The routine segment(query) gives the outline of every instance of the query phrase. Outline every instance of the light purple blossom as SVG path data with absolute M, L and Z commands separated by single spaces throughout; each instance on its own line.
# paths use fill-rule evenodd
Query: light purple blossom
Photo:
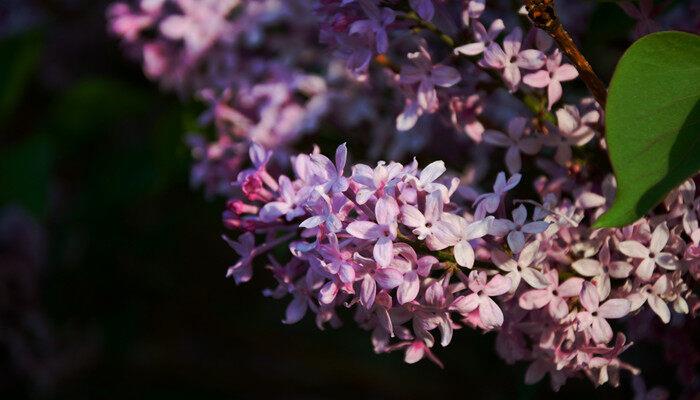
M 541 138 L 531 135 L 525 135 L 527 120 L 522 117 L 512 118 L 508 125 L 507 135 L 499 131 L 493 130 L 488 130 L 484 132 L 483 138 L 485 142 L 494 145 L 507 148 L 505 159 L 508 170 L 512 175 L 521 171 L 522 165 L 521 152 L 530 155 L 535 155 L 540 151 L 542 144 Z
M 546 70 L 542 70 L 523 76 L 523 82 L 528 85 L 535 88 L 547 88 L 548 106 L 550 110 L 555 103 L 561 99 L 563 91 L 561 82 L 569 81 L 578 78 L 578 71 L 570 64 L 561 64 L 562 60 L 562 53 L 557 49 L 546 59 Z
M 484 52 L 483 58 L 479 63 L 482 67 L 495 69 L 500 71 L 503 79 L 511 92 L 515 92 L 521 80 L 521 73 L 520 69 L 532 70 L 536 70 L 540 68 L 545 64 L 546 58 L 541 51 L 534 49 L 521 50 L 522 42 L 522 31 L 519 27 L 514 29 L 511 33 L 507 35 L 503 42 L 503 47 L 495 43 L 491 43 Z

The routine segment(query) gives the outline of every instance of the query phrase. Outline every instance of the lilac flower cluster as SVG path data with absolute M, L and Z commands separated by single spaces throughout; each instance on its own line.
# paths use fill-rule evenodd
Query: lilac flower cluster
M 279 285 L 264 292 L 274 298 L 292 297 L 283 322 L 296 323 L 311 311 L 319 327 L 340 325 L 339 309 L 350 308 L 358 325 L 371 332 L 375 352 L 403 351 L 409 364 L 426 357 L 441 366 L 434 350 L 436 342 L 446 347 L 459 327 L 497 332 L 497 352 L 509 363 L 528 362 L 526 382 L 533 384 L 548 374 L 555 390 L 569 378 L 586 376 L 595 384 L 618 384 L 620 371 L 640 372 L 619 357 L 631 345 L 619 320 L 652 311 L 663 324 L 698 314 L 700 307 L 695 289 L 700 278 L 700 202 L 693 179 L 684 183 L 652 214 L 623 229 L 592 229 L 593 221 L 611 205 L 616 185 L 605 162 L 604 117 L 599 104 L 564 89 L 579 74 L 543 32 L 523 26 L 510 2 L 411 0 L 349 0 L 279 1 L 142 0 L 138 9 L 119 3 L 111 7 L 111 27 L 144 61 L 147 75 L 180 92 L 192 92 L 211 106 L 201 121 L 216 125 L 218 136 L 213 143 L 197 135 L 189 139 L 196 160 L 192 180 L 228 198 L 223 224 L 240 235 L 224 238 L 241 258 L 227 272 L 238 283 L 249 281 L 259 262 L 271 270 Z M 375 144 L 366 157 L 398 160 L 430 146 L 432 158 L 443 150 L 429 138 L 440 137 L 467 146 L 464 175 L 448 175 L 445 161 L 434 161 L 421 170 L 416 161 L 347 166 L 347 147 L 341 144 L 332 160 L 316 149 L 310 154 L 295 154 L 292 148 L 302 133 L 318 133 L 328 120 L 341 137 L 357 138 L 348 127 L 369 127 Z M 559 10 L 562 20 L 575 35 L 592 7 L 563 1 Z M 639 9 L 623 4 L 624 11 L 639 20 L 638 33 L 651 30 L 646 2 Z M 486 176 L 497 176 L 491 190 L 483 191 L 477 185 Z M 270 250 L 287 245 L 290 255 L 283 260 L 272 256 Z M 440 157 L 464 167 L 465 161 L 451 151 Z M 293 175 L 279 174 L 285 159 L 291 159 Z
M 199 118 L 202 126 L 215 126 L 216 138 L 213 142 L 199 134 L 191 134 L 187 141 L 197 162 L 192 171 L 193 186 L 204 185 L 209 195 L 229 194 L 229 181 L 235 176 L 244 160 L 249 141 L 253 140 L 271 148 L 284 148 L 305 133 L 315 130 L 332 101 L 346 90 L 342 74 L 335 74 L 317 53 L 318 47 L 305 49 L 306 43 L 319 34 L 309 5 L 304 1 L 257 0 L 253 1 L 225 0 L 140 0 L 136 6 L 120 2 L 114 3 L 108 10 L 111 31 L 121 39 L 130 54 L 143 62 L 144 73 L 150 78 L 159 81 L 164 88 L 177 91 L 182 97 L 194 97 L 206 104 L 209 109 Z M 327 71 L 327 76 L 313 71 Z
M 696 249 L 700 236 L 697 214 L 700 203 L 693 181 L 688 181 L 666 201 L 666 213 L 655 215 L 623 229 L 589 229 L 591 219 L 605 210 L 610 199 L 568 179 L 544 177 L 535 184 L 542 202 L 510 200 L 509 194 L 518 184 L 522 176 L 499 173 L 491 192 L 480 194 L 472 204 L 457 194 L 465 189 L 458 178 L 447 178 L 444 162 L 436 161 L 421 170 L 415 161 L 409 164 L 378 162 L 375 167 L 357 163 L 345 177 L 347 152 L 344 144 L 337 149 L 334 162 L 317 151 L 292 158 L 294 177 L 280 175 L 276 179 L 267 171 L 271 154 L 255 144 L 249 153 L 254 167 L 241 172 L 236 183 L 241 195 L 230 199 L 224 218 L 225 226 L 246 232 L 236 239 L 224 238 L 242 258 L 227 271 L 239 284 L 252 279 L 254 259 L 285 243 L 292 257 L 283 262 L 269 255 L 267 263 L 279 286 L 264 293 L 275 298 L 291 297 L 284 323 L 297 323 L 309 311 L 315 314 L 317 326 L 339 326 L 338 308 L 352 308 L 357 325 L 372 332 L 372 342 L 376 353 L 405 349 L 405 361 L 412 363 L 426 357 L 440 364 L 432 349 L 438 341 L 442 347 L 450 344 L 455 329 L 466 327 L 487 331 L 498 330 L 497 351 L 507 362 L 524 361 L 531 363 L 525 379 L 531 384 L 549 373 L 553 388 L 558 388 L 570 377 L 585 375 L 596 384 L 617 384 L 620 370 L 637 371 L 618 357 L 630 345 L 622 332 L 614 333 L 610 322 L 649 307 L 665 324 L 671 320 L 671 309 L 680 314 L 696 313 L 700 303 L 690 287 L 698 277 L 700 262 Z M 614 182 L 608 177 L 603 188 L 609 197 L 614 190 Z

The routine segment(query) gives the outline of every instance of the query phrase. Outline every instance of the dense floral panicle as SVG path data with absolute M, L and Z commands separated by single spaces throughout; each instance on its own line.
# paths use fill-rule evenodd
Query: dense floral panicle
M 334 161 L 318 152 L 293 158 L 295 176 L 280 175 L 276 180 L 266 171 L 271 154 L 255 143 L 250 153 L 253 167 L 240 173 L 237 183 L 245 197 L 233 200 L 237 215 L 225 214 L 226 225 L 249 231 L 236 242 L 228 240 L 241 258 L 228 272 L 240 283 L 251 278 L 254 259 L 279 244 L 287 243 L 291 254 L 285 264 L 275 261 L 269 265 L 279 285 L 266 293 L 275 297 L 291 296 L 284 323 L 295 323 L 312 310 L 319 325 L 338 323 L 337 308 L 354 307 L 356 323 L 371 331 L 376 352 L 405 349 L 409 364 L 427 356 L 439 364 L 432 350 L 436 342 L 448 346 L 458 325 L 499 333 L 499 351 L 509 361 L 531 361 L 526 380 L 531 383 L 549 373 L 556 389 L 569 377 L 586 376 L 598 385 L 613 380 L 612 371 L 638 371 L 617 357 L 628 345 L 623 334 L 614 332 L 609 321 L 625 317 L 646 305 L 667 323 L 672 311 L 682 314 L 691 312 L 685 299 L 692 295 L 678 266 L 687 246 L 671 245 L 671 232 L 681 232 L 688 213 L 678 211 L 646 219 L 629 228 L 593 230 L 581 223 L 608 203 L 589 201 L 578 205 L 573 201 L 582 190 L 574 185 L 543 193 L 542 202 L 512 203 L 508 192 L 516 189 L 521 177 L 498 174 L 492 192 L 481 194 L 472 205 L 452 198 L 460 183 L 444 176 L 446 168 L 440 160 L 421 169 L 418 164 L 387 163 L 346 165 L 347 146 L 338 147 Z M 667 202 L 672 208 L 684 209 L 684 201 L 697 201 L 687 183 L 682 194 Z M 665 267 L 648 269 L 660 261 Z M 266 236 L 256 246 L 255 236 Z
M 596 384 L 618 384 L 620 371 L 640 372 L 619 358 L 637 335 L 628 321 L 652 315 L 660 325 L 683 320 L 700 312 L 696 289 L 700 274 L 700 199 L 692 178 L 668 196 L 661 208 L 623 229 L 591 229 L 592 222 L 611 206 L 616 187 L 599 155 L 605 150 L 603 109 L 591 99 L 574 97 L 566 88 L 578 75 L 549 37 L 537 29 L 528 31 L 509 1 L 462 1 L 292 0 L 143 0 L 113 5 L 108 12 L 111 31 L 121 38 L 130 54 L 142 60 L 146 75 L 184 96 L 193 96 L 209 106 L 199 122 L 216 127 L 213 142 L 193 133 L 188 140 L 195 161 L 191 182 L 205 187 L 208 194 L 228 197 L 222 221 L 233 233 L 224 238 L 239 256 L 226 274 L 240 284 L 249 280 L 265 264 L 279 284 L 265 291 L 265 296 L 290 299 L 282 322 L 295 324 L 311 313 L 319 327 L 340 325 L 339 308 L 353 308 L 355 323 L 370 332 L 375 352 L 403 351 L 407 364 L 426 358 L 441 366 L 434 345 L 448 346 L 459 327 L 497 332 L 496 350 L 508 363 L 529 362 L 525 382 L 534 384 L 548 374 L 555 390 L 572 377 L 586 377 Z M 668 25 L 696 32 L 700 26 L 684 4 L 671 11 L 643 0 L 638 6 L 622 2 L 623 11 L 636 20 L 636 37 Z M 344 143 L 330 156 L 315 148 L 311 154 L 297 154 L 293 149 L 303 135 L 323 133 L 331 126 L 335 137 L 349 137 L 350 144 L 371 142 L 368 153 L 350 156 Z M 585 31 L 591 4 L 558 0 L 561 19 L 573 35 Z M 420 167 L 414 158 L 424 146 L 453 165 L 464 157 L 471 160 L 461 178 L 453 177 L 442 160 Z M 284 245 L 290 252 L 284 259 L 270 256 L 271 249 Z M 445 145 L 453 131 L 470 139 L 452 138 L 459 147 Z M 279 175 L 290 158 L 292 174 Z M 363 157 L 378 162 L 347 164 Z M 531 185 L 537 196 L 525 199 Z

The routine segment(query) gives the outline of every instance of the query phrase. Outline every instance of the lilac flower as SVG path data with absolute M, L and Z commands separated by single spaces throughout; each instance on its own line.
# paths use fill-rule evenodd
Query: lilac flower
M 565 317 L 569 310 L 565 298 L 578 296 L 584 281 L 580 278 L 570 278 L 561 284 L 559 284 L 559 279 L 557 271 L 553 270 L 545 274 L 546 277 L 549 282 L 549 286 L 545 289 L 534 289 L 524 292 L 519 298 L 519 306 L 524 309 L 529 310 L 540 309 L 548 305 L 548 311 L 552 318 L 560 319 Z
M 474 203 L 476 210 L 474 215 L 475 219 L 481 219 L 485 217 L 487 213 L 492 214 L 498 209 L 502 198 L 507 192 L 515 187 L 520 182 L 521 176 L 520 174 L 513 174 L 506 182 L 505 174 L 501 171 L 498 175 L 493 187 L 493 192 L 484 194 L 478 196 Z
M 596 132 L 590 125 L 598 122 L 600 116 L 597 111 L 591 111 L 581 116 L 577 107 L 566 105 L 564 107 L 556 111 L 558 126 L 558 134 L 552 135 L 548 135 L 545 143 L 549 146 L 556 147 L 555 160 L 561 165 L 565 165 L 571 159 L 572 153 L 571 146 L 583 146 L 596 136 Z
M 419 209 L 411 205 L 403 205 L 401 208 L 402 219 L 401 220 L 404 225 L 414 228 L 412 232 L 416 235 L 419 240 L 425 240 L 428 236 L 432 234 L 436 224 L 439 220 L 443 212 L 443 205 L 444 205 L 440 191 L 435 191 L 426 197 L 425 210 L 422 214 Z
M 633 240 L 628 240 L 618 244 L 619 251 L 625 255 L 632 258 L 641 259 L 640 263 L 635 270 L 635 274 L 641 279 L 646 281 L 650 280 L 654 271 L 656 265 L 668 270 L 674 270 L 678 267 L 676 261 L 671 253 L 663 252 L 669 238 L 669 231 L 665 222 L 656 227 L 652 235 L 650 243 L 648 247 L 637 241 Z
M 545 63 L 546 57 L 541 51 L 533 49 L 521 50 L 522 40 L 522 30 L 518 27 L 513 30 L 504 40 L 502 47 L 495 43 L 490 44 L 484 52 L 483 58 L 479 63 L 481 67 L 496 69 L 501 71 L 502 77 L 511 92 L 515 92 L 521 80 L 521 74 L 520 69 L 536 70 L 542 67 Z
M 192 182 L 206 185 L 209 193 L 227 196 L 222 223 L 238 237 L 228 241 L 240 258 L 228 272 L 238 283 L 251 279 L 254 257 L 268 253 L 266 268 L 278 284 L 264 295 L 291 299 L 283 322 L 296 323 L 311 311 L 319 328 L 340 326 L 339 310 L 349 308 L 357 325 L 370 332 L 375 352 L 404 350 L 407 363 L 426 358 L 442 365 L 433 352 L 436 328 L 445 347 L 461 329 L 498 330 L 497 351 L 508 363 L 529 361 L 526 382 L 535 382 L 548 373 L 555 390 L 569 378 L 585 376 L 595 384 L 618 384 L 620 371 L 639 372 L 618 357 L 630 345 L 621 331 L 613 345 L 608 344 L 614 334 L 607 320 L 641 308 L 650 309 L 668 323 L 671 310 L 689 314 L 700 309 L 695 281 L 700 275 L 700 203 L 692 179 L 668 196 L 664 204 L 628 227 L 597 230 L 591 224 L 612 203 L 615 180 L 591 181 L 610 172 L 590 163 L 571 162 L 572 146 L 585 146 L 593 153 L 607 150 L 604 140 L 593 140 L 604 127 L 601 108 L 590 98 L 556 111 L 559 126 L 542 135 L 529 127 L 522 101 L 500 89 L 518 90 L 521 81 L 534 88 L 547 87 L 550 108 L 563 96 L 561 83 L 575 75 L 556 49 L 547 59 L 553 42 L 535 29 L 525 42 L 536 48 L 523 50 L 522 30 L 515 28 L 500 47 L 495 41 L 512 15 L 500 13 L 502 6 L 486 9 L 484 0 L 448 2 L 410 1 L 419 16 L 460 42 L 459 19 L 470 31 L 473 40 L 455 52 L 469 57 L 484 53 L 478 67 L 460 59 L 460 71 L 451 64 L 433 64 L 430 54 L 444 54 L 444 48 L 428 29 L 414 30 L 415 24 L 393 21 L 401 5 L 394 1 L 359 0 L 287 1 L 144 0 L 137 9 L 120 4 L 110 9 L 110 28 L 143 64 L 147 75 L 183 97 L 203 100 L 209 109 L 199 118 L 204 127 L 216 130 L 213 143 L 199 137 L 189 140 L 195 159 Z M 348 156 L 345 144 L 337 147 L 334 161 L 315 148 L 310 155 L 293 153 L 303 134 L 319 134 L 328 125 L 339 136 L 371 145 L 359 158 L 412 159 L 406 166 L 393 162 L 352 166 L 352 176 L 343 175 Z M 503 167 L 491 146 L 469 146 L 464 139 L 449 142 L 453 131 L 506 149 L 505 164 L 512 177 L 499 173 L 492 192 L 478 196 L 473 185 Z M 519 183 L 523 153 L 538 156 L 526 169 L 536 192 L 521 190 L 515 203 L 504 196 Z M 373 58 L 376 54 L 405 48 L 419 42 L 419 51 L 409 55 L 410 65 L 396 66 L 389 55 Z M 436 160 L 421 169 L 416 158 L 439 156 L 464 171 L 451 171 L 451 181 L 444 161 Z M 485 130 L 481 118 L 492 126 L 507 120 L 507 133 Z M 630 319 L 619 326 L 637 337 L 638 321 Z M 506 85 L 490 80 L 484 67 L 497 70 Z M 273 249 L 290 251 L 283 263 L 271 255 Z M 676 269 L 655 269 L 669 255 Z M 588 13 L 570 10 L 569 16 L 585 22 Z M 494 21 L 487 30 L 479 19 L 484 14 Z M 534 205 L 533 222 L 528 222 L 526 204 Z M 539 115 L 533 115 L 533 127 L 545 123 Z M 539 153 L 543 144 L 556 150 Z M 289 157 L 293 174 L 285 174 Z M 457 265 L 472 269 L 468 277 Z M 417 123 L 422 114 L 434 115 Z
M 433 0 L 409 0 L 409 3 L 412 9 L 415 10 L 419 17 L 427 21 L 432 20 L 434 15 L 435 11 Z
M 649 306 L 665 324 L 670 323 L 670 310 L 664 299 L 669 289 L 669 281 L 667 275 L 661 275 L 653 285 L 646 285 L 640 288 L 638 292 L 631 294 L 628 298 L 631 303 L 631 311 L 635 311 L 646 302 Z
M 355 21 L 350 27 L 349 33 L 362 35 L 369 34 L 373 35 L 376 43 L 376 49 L 378 53 L 387 53 L 389 42 L 386 27 L 394 22 L 396 15 L 394 11 L 388 8 L 383 7 L 379 10 L 377 10 L 369 15 L 369 19 Z
M 458 129 L 464 131 L 475 143 L 480 143 L 485 130 L 484 125 L 477 119 L 483 111 L 483 106 L 481 101 L 481 97 L 476 93 L 465 98 L 453 97 L 450 100 L 449 106 L 451 113 L 451 121 Z
M 495 265 L 500 269 L 507 272 L 506 277 L 512 282 L 510 292 L 514 293 L 520 285 L 521 279 L 525 281 L 531 287 L 537 289 L 545 289 L 550 283 L 542 272 L 532 266 L 540 246 L 540 241 L 534 241 L 524 247 L 518 256 L 517 262 L 503 252 L 499 250 L 492 252 L 492 259 Z
M 475 56 L 484 52 L 495 40 L 501 32 L 505 29 L 505 25 L 502 20 L 498 19 L 493 21 L 487 31 L 483 24 L 479 21 L 475 21 L 472 29 L 475 42 L 470 43 L 454 48 L 454 54 L 461 54 L 469 56 Z
M 366 203 L 369 198 L 374 195 L 378 197 L 382 197 L 386 194 L 391 194 L 399 180 L 403 165 L 393 162 L 388 165 L 383 162 L 379 162 L 373 170 L 369 166 L 362 164 L 358 164 L 353 167 L 353 179 L 359 184 L 359 189 L 356 194 L 356 202 L 361 205 Z
M 341 193 L 348 189 L 349 185 L 348 181 L 343 175 L 347 157 L 347 148 L 345 142 L 336 149 L 335 165 L 325 156 L 321 154 L 315 154 L 311 155 L 312 161 L 318 165 L 322 170 L 323 178 L 324 182 L 320 185 L 324 193 Z
M 402 67 L 400 78 L 401 84 L 412 85 L 418 83 L 417 100 L 421 108 L 430 112 L 434 112 L 438 107 L 438 102 L 437 93 L 435 87 L 451 87 L 460 81 L 461 77 L 458 71 L 451 67 L 439 64 L 433 65 L 430 55 L 425 47 L 421 46 L 418 52 L 409 53 L 408 57 L 413 63 Z
M 637 21 L 634 29 L 635 38 L 639 38 L 648 34 L 659 31 L 661 28 L 659 24 L 653 20 L 652 16 L 654 5 L 653 0 L 640 0 L 638 8 L 631 1 L 626 1 L 619 3 L 620 8 L 629 16 Z
M 462 21 L 466 26 L 470 26 L 471 20 L 475 20 L 481 17 L 486 8 L 485 5 L 485 0 L 468 0 L 463 10 L 462 15 Z
M 491 233 L 498 236 L 505 236 L 507 233 L 507 243 L 513 253 L 517 254 L 524 248 L 526 240 L 525 234 L 536 234 L 544 232 L 550 224 L 544 221 L 533 221 L 526 224 L 527 215 L 527 211 L 524 205 L 519 205 L 512 213 L 513 220 L 502 219 L 494 220 L 491 226 Z
M 551 109 L 553 104 L 561 99 L 563 91 L 561 82 L 572 80 L 578 78 L 578 72 L 571 64 L 565 64 L 561 65 L 562 59 L 562 53 L 557 49 L 547 58 L 546 65 L 546 70 L 542 70 L 523 76 L 523 82 L 528 85 L 535 88 L 543 88 L 547 87 L 548 101 L 548 109 Z
M 248 281 L 252 278 L 252 261 L 254 257 L 255 242 L 255 238 L 253 234 L 248 232 L 239 237 L 237 241 L 232 240 L 225 236 L 222 237 L 228 244 L 241 258 L 232 266 L 228 270 L 226 274 L 227 277 L 233 277 L 237 285 Z
M 260 212 L 261 221 L 270 222 L 281 216 L 285 216 L 286 220 L 290 221 L 306 213 L 300 205 L 302 199 L 305 200 L 303 193 L 301 195 L 295 191 L 291 182 L 287 176 L 279 176 L 279 191 L 283 201 L 276 201 L 267 203 Z
M 389 266 L 393 258 L 393 240 L 395 240 L 397 235 L 397 221 L 396 219 L 399 214 L 399 209 L 396 201 L 392 198 L 381 197 L 377 202 L 375 208 L 375 214 L 378 222 L 364 221 L 355 221 L 349 224 L 347 228 L 347 232 L 356 238 L 374 241 L 376 241 L 373 252 L 374 258 L 379 265 L 385 267 Z
M 489 281 L 485 272 L 472 271 L 469 275 L 468 280 L 468 286 L 472 293 L 462 298 L 455 306 L 462 313 L 469 313 L 478 309 L 478 315 L 485 329 L 493 329 L 499 327 L 503 324 L 504 318 L 502 311 L 491 297 L 499 296 L 508 292 L 510 288 L 510 281 L 501 275 L 494 275 Z
M 488 234 L 490 224 L 493 218 L 483 220 L 479 220 L 469 223 L 463 218 L 456 216 L 451 216 L 451 218 L 444 218 L 438 222 L 434 228 L 433 233 L 436 239 L 436 243 L 439 243 L 438 249 L 441 247 L 454 246 L 453 251 L 456 262 L 461 266 L 471 269 L 475 261 L 475 254 L 472 245 L 469 241 L 480 238 Z
M 599 252 L 598 260 L 587 258 L 577 260 L 571 264 L 572 268 L 581 275 L 585 277 L 592 278 L 596 283 L 600 297 L 606 297 L 609 295 L 611 286 L 610 278 L 621 279 L 625 279 L 629 277 L 630 273 L 634 268 L 632 265 L 625 261 L 611 261 L 610 249 L 609 244 L 609 240 L 606 240 Z
M 625 299 L 610 299 L 601 304 L 599 303 L 606 298 L 599 298 L 598 291 L 592 283 L 588 282 L 584 282 L 579 297 L 581 304 L 586 310 L 577 313 L 577 318 L 579 325 L 578 330 L 585 330 L 590 333 L 594 340 L 598 343 L 607 343 L 613 338 L 613 333 L 607 319 L 615 319 L 625 317 L 630 311 L 630 302 Z
M 487 143 L 507 148 L 505 159 L 508 170 L 512 175 L 519 172 L 522 166 L 521 152 L 530 155 L 537 154 L 540 150 L 542 144 L 540 138 L 533 136 L 524 136 L 527 120 L 522 117 L 518 117 L 511 120 L 508 125 L 507 135 L 499 131 L 491 130 L 484 131 L 484 141 Z

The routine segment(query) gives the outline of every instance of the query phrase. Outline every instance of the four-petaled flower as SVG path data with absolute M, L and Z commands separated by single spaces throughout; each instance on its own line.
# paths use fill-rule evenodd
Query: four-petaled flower
M 483 58 L 479 61 L 479 65 L 485 68 L 490 68 L 500 70 L 503 79 L 511 92 L 515 92 L 521 80 L 521 74 L 520 69 L 535 70 L 540 69 L 545 63 L 546 57 L 541 51 L 534 49 L 521 50 L 522 42 L 522 30 L 518 27 L 513 30 L 504 40 L 502 47 L 496 43 L 491 43 L 484 52 Z
M 585 280 L 579 295 L 579 301 L 586 311 L 580 311 L 576 314 L 579 325 L 578 329 L 582 331 L 587 331 L 597 343 L 607 343 L 612 339 L 613 333 L 607 319 L 617 319 L 626 316 L 630 311 L 631 305 L 629 300 L 625 299 L 610 299 L 601 304 L 605 297 L 601 298 L 596 287 L 591 283 Z
M 349 224 L 346 229 L 349 234 L 360 239 L 370 240 L 376 242 L 374 246 L 373 255 L 376 262 L 383 267 L 388 267 L 393 259 L 393 242 L 396 238 L 398 225 L 397 220 L 399 213 L 399 209 L 396 201 L 392 198 L 383 197 L 376 201 L 375 209 L 376 223 L 371 221 L 355 221 Z
M 667 270 L 674 270 L 678 267 L 676 260 L 672 254 L 663 251 L 669 239 L 669 231 L 665 222 L 656 227 L 652 234 L 649 246 L 647 247 L 635 240 L 628 240 L 618 244 L 619 251 L 630 258 L 642 259 L 634 273 L 641 279 L 648 281 L 650 280 L 654 271 L 656 264 Z

